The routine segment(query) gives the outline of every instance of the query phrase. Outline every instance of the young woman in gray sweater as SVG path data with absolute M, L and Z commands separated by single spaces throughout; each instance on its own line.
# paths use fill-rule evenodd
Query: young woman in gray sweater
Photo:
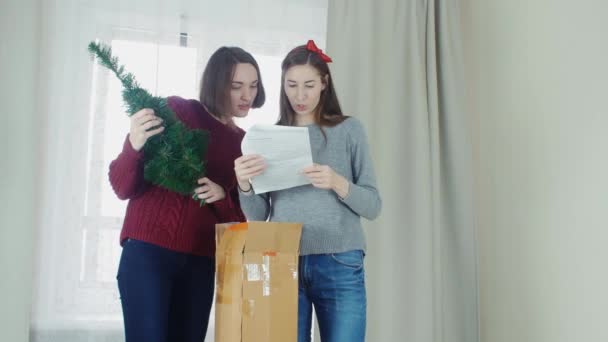
M 312 184 L 257 195 L 249 180 L 264 172 L 266 166 L 263 157 L 256 155 L 245 155 L 235 160 L 235 171 L 239 187 L 241 207 L 248 220 L 304 223 L 300 249 L 299 282 L 298 342 L 307 342 L 311 341 L 312 308 L 313 304 L 318 320 L 322 342 L 365 341 L 366 297 L 363 261 L 366 247 L 365 239 L 360 220 L 361 216 L 371 220 L 380 215 L 381 199 L 376 186 L 376 181 L 365 132 L 361 124 L 357 119 L 343 115 L 337 97 L 328 65 L 332 60 L 310 41 L 306 45 L 298 46 L 288 53 L 282 64 L 282 76 L 279 125 L 308 127 L 314 164 L 302 170 Z

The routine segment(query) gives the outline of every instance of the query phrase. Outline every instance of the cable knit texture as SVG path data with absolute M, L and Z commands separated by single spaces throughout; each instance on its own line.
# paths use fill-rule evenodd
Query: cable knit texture
M 168 97 L 168 105 L 186 126 L 192 129 L 204 129 L 210 131 L 210 138 L 207 155 L 206 176 L 214 182 L 223 187 L 227 194 L 225 199 L 199 207 L 199 203 L 190 198 L 151 184 L 144 180 L 143 166 L 144 166 L 143 152 L 134 150 L 127 136 L 121 154 L 110 164 L 109 175 L 110 182 L 119 199 L 129 199 L 120 239 L 121 244 L 128 238 L 145 241 L 174 251 L 197 255 L 215 257 L 215 223 L 238 222 L 245 220 L 240 208 L 233 161 L 241 155 L 240 145 L 245 132 L 239 128 L 224 125 L 211 116 L 197 100 L 187 100 L 177 97 Z M 197 185 L 193 183 L 193 190 Z

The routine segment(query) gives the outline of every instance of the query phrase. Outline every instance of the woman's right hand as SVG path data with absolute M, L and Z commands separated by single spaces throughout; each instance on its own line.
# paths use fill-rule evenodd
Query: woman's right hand
M 240 157 L 235 160 L 235 168 L 234 168 L 237 180 L 239 186 L 242 190 L 247 191 L 251 188 L 251 184 L 249 182 L 250 179 L 263 173 L 266 168 L 266 164 L 262 156 L 253 154 L 255 155 L 244 155 Z
M 164 130 L 163 126 L 150 130 L 153 127 L 161 125 L 163 120 L 155 115 L 153 110 L 148 108 L 144 108 L 132 115 L 130 118 L 131 123 L 130 128 L 129 140 L 134 150 L 139 151 L 144 145 L 149 138 L 160 133 Z

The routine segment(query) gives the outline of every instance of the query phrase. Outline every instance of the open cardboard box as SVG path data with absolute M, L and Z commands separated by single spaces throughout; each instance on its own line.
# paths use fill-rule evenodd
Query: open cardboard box
M 216 342 L 297 342 L 298 284 L 298 259 L 302 225 L 297 223 L 263 222 L 246 222 L 248 223 L 216 224 L 216 281 L 215 326 Z

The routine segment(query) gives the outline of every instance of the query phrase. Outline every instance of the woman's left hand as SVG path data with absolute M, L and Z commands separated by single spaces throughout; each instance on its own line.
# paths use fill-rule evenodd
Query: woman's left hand
M 199 199 L 202 199 L 209 204 L 223 199 L 227 196 L 223 188 L 206 177 L 205 177 L 198 180 L 198 182 L 201 186 L 196 188 L 194 191 L 196 195 Z
M 322 189 L 329 189 L 334 191 L 342 198 L 347 196 L 349 188 L 349 183 L 345 178 L 337 173 L 330 167 L 326 165 L 313 164 L 313 165 L 303 169 L 304 174 L 311 182 L 314 187 Z

